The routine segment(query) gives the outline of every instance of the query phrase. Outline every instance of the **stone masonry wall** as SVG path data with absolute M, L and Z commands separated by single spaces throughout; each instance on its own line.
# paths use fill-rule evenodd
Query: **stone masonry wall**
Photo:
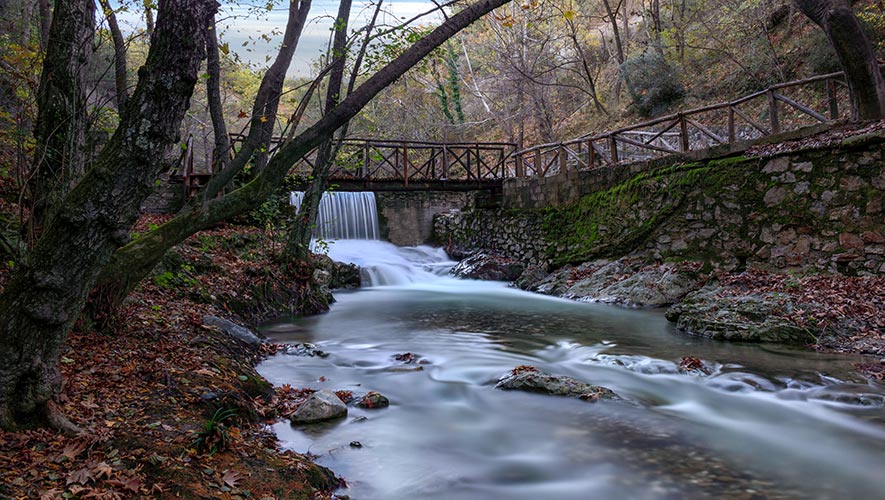
M 465 248 L 524 249 L 510 257 L 559 265 L 632 255 L 651 261 L 674 260 L 708 261 L 728 269 L 752 266 L 783 270 L 820 271 L 850 274 L 885 274 L 885 133 L 879 131 L 825 147 L 810 148 L 763 158 L 739 156 L 664 165 L 659 162 L 636 173 L 637 166 L 626 166 L 619 173 L 606 168 L 598 172 L 598 189 L 592 189 L 594 171 L 572 176 L 574 200 L 544 210 L 514 209 L 505 211 L 478 210 L 437 222 L 437 240 Z M 525 206 L 533 208 L 539 199 L 561 198 L 567 182 L 565 178 L 539 181 L 535 187 L 520 179 Z M 519 204 L 519 198 L 505 188 L 505 203 L 512 207 Z M 538 259 L 538 246 L 544 247 L 545 259 Z
M 465 211 L 454 211 L 440 214 L 434 218 L 434 243 L 445 247 L 450 254 L 467 253 L 474 250 L 485 250 L 526 262 L 537 263 L 547 263 L 547 243 L 543 238 L 544 212 L 537 210 L 520 211 L 501 209 L 477 209 Z
M 477 192 L 413 191 L 407 192 L 376 192 L 376 200 L 382 239 L 401 246 L 410 246 L 428 243 L 432 240 L 434 215 L 452 210 L 468 209 L 476 206 Z

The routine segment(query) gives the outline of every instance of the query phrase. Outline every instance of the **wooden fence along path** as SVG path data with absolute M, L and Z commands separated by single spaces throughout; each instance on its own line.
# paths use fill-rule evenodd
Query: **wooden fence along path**
M 586 135 L 569 141 L 539 145 L 518 151 L 515 144 L 503 142 L 446 143 L 398 140 L 345 139 L 330 175 L 331 182 L 366 183 L 400 183 L 405 190 L 414 185 L 444 187 L 456 184 L 495 184 L 506 178 L 556 175 L 567 170 L 585 170 L 631 161 L 650 159 L 665 155 L 700 150 L 741 140 L 756 139 L 817 123 L 825 123 L 849 117 L 851 107 L 844 75 L 840 72 L 773 85 L 767 89 L 735 100 L 684 111 L 615 130 Z M 182 170 L 186 189 L 189 194 L 211 174 L 194 174 L 192 159 Z M 310 176 L 315 160 L 315 150 L 292 167 L 292 174 Z M 244 140 L 244 135 L 231 134 L 233 148 Z M 273 138 L 270 154 L 283 143 L 282 138 Z

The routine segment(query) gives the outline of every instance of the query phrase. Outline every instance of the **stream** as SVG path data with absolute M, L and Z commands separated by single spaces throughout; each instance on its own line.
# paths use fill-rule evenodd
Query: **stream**
M 659 310 L 642 310 L 564 300 L 521 291 L 500 283 L 459 280 L 445 275 L 452 263 L 441 250 L 425 247 L 401 248 L 380 241 L 342 240 L 330 242 L 329 256 L 364 267 L 364 288 L 338 293 L 329 314 L 270 324 L 262 331 L 276 342 L 310 342 L 330 354 L 327 358 L 277 355 L 260 364 L 259 372 L 274 384 L 365 393 L 376 390 L 391 399 L 390 408 L 367 410 L 351 407 L 347 418 L 335 422 L 294 427 L 284 420 L 273 427 L 285 448 L 312 455 L 347 481 L 349 487 L 338 492 L 357 499 L 394 499 L 781 498 L 885 498 L 885 387 L 867 382 L 851 370 L 856 357 L 817 353 L 790 346 L 727 343 L 691 337 L 674 329 Z M 586 402 L 576 399 L 493 389 L 497 379 L 520 364 L 610 388 L 626 401 Z M 712 370 L 710 375 L 682 373 L 677 369 L 682 356 L 697 356 Z M 425 365 L 403 365 L 394 355 L 413 352 Z

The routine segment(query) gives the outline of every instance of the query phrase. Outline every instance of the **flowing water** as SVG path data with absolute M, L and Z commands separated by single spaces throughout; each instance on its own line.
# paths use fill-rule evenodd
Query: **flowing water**
M 313 343 L 330 354 L 327 358 L 278 355 L 264 362 L 258 370 L 273 383 L 320 389 L 381 392 L 391 400 L 390 408 L 371 410 L 351 408 L 348 418 L 332 423 L 293 427 L 283 421 L 274 427 L 285 447 L 318 455 L 317 461 L 345 478 L 350 488 L 341 493 L 360 499 L 804 498 L 885 498 L 885 387 L 864 382 L 851 370 L 856 358 L 775 345 L 735 344 L 694 338 L 673 329 L 660 312 L 562 300 L 519 291 L 502 284 L 454 279 L 444 275 L 450 263 L 443 252 L 427 247 L 401 248 L 379 241 L 338 241 L 331 243 L 330 256 L 363 265 L 370 285 L 357 291 L 336 294 L 337 301 L 328 314 L 269 325 L 264 332 L 276 341 Z M 626 400 L 589 403 L 574 399 L 493 389 L 497 379 L 518 365 L 535 365 L 541 370 L 608 387 Z M 698 356 L 713 370 L 710 375 L 680 373 L 677 366 L 682 356 Z M 410 351 L 427 363 L 402 365 L 393 356 Z

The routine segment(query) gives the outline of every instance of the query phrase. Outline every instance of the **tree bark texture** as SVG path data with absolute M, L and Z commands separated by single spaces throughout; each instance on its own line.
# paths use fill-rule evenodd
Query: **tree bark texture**
M 189 104 L 204 51 L 204 32 L 209 25 L 217 6 L 214 0 L 160 0 L 155 35 L 144 67 L 139 70 L 139 82 L 121 119 L 121 123 L 84 178 L 65 198 L 24 265 L 17 270 L 0 298 L 0 427 L 6 428 L 47 418 L 53 423 L 52 401 L 59 388 L 58 360 L 67 332 L 77 318 L 98 275 L 116 249 L 126 242 L 141 203 L 150 193 L 161 166 L 158 160 L 176 142 L 180 125 Z M 62 43 L 57 38 L 50 43 Z
M 845 73 L 853 108 L 853 119 L 870 120 L 885 118 L 885 82 L 878 64 L 875 52 L 860 23 L 854 13 L 848 0 L 794 0 L 795 4 L 806 16 L 823 29 L 834 48 Z
M 98 283 L 104 290 L 117 291 L 120 299 L 149 273 L 162 258 L 166 251 L 200 230 L 259 206 L 281 185 L 290 168 L 343 124 L 350 120 L 374 97 L 441 44 L 479 18 L 511 0 L 481 0 L 470 5 L 448 19 L 360 85 L 335 108 L 313 125 L 282 146 L 259 176 L 240 188 L 219 198 L 213 198 L 200 205 L 193 205 L 173 219 L 118 250 L 107 268 L 102 273 Z
M 86 124 L 86 98 L 83 84 L 84 72 L 91 56 L 95 25 L 95 12 L 93 0 L 68 0 L 58 2 L 52 19 L 46 53 L 37 97 L 38 115 L 34 133 L 37 143 L 36 153 L 28 185 L 32 210 L 30 224 L 32 228 L 41 227 L 47 220 L 49 208 L 58 204 L 84 173 L 85 152 L 84 148 Z

